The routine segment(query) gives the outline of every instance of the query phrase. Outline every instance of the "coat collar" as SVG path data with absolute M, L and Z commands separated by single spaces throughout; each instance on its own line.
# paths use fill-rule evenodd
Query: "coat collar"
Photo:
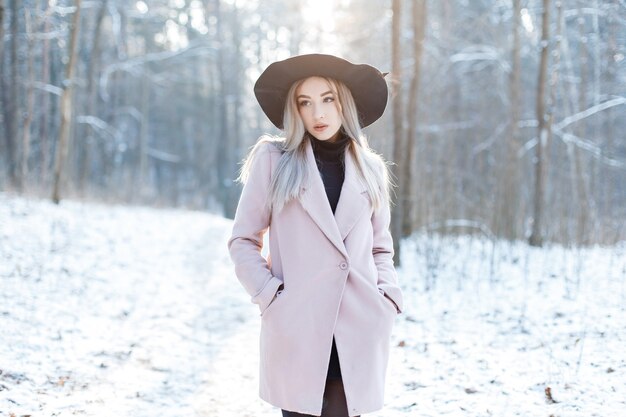
M 343 241 L 361 216 L 369 206 L 369 201 L 366 188 L 358 177 L 356 163 L 350 151 L 346 147 L 344 160 L 345 164 L 345 176 L 334 216 L 329 203 L 321 176 L 317 166 L 310 141 L 306 141 L 305 148 L 307 171 L 307 180 L 301 198 L 301 205 L 326 236 L 347 259 L 348 254 Z

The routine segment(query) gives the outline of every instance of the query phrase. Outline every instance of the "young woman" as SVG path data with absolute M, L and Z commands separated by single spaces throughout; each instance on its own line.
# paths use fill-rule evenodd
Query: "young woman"
M 389 181 L 387 166 L 381 157 L 370 149 L 361 129 L 379 119 L 386 106 L 388 93 L 384 75 L 370 65 L 358 65 L 331 55 L 312 54 L 297 56 L 271 64 L 261 75 L 255 85 L 255 95 L 263 111 L 284 134 L 281 139 L 261 138 L 248 155 L 241 169 L 240 179 L 244 184 L 228 245 L 238 279 L 259 308 L 261 316 L 260 352 L 260 398 L 281 409 L 283 416 L 356 416 L 382 409 L 391 332 L 396 316 L 402 312 L 403 300 L 393 263 L 393 242 L 390 234 Z M 261 255 L 264 233 L 269 230 L 269 252 L 267 258 Z

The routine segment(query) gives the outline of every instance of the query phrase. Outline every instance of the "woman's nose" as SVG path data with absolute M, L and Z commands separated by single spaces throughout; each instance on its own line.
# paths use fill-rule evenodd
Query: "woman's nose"
M 322 106 L 317 105 L 319 106 L 315 106 L 314 111 L 314 115 L 315 119 L 320 119 L 324 117 L 325 116 Z

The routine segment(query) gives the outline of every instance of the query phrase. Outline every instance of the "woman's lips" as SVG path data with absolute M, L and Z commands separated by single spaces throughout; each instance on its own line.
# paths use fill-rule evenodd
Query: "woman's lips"
M 315 125 L 314 128 L 314 130 L 318 132 L 322 132 L 324 130 L 329 126 L 327 125 Z

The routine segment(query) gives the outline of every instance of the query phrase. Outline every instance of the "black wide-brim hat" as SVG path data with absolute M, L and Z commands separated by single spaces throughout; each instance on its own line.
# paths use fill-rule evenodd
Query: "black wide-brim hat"
M 388 96 L 388 90 L 383 73 L 368 64 L 354 64 L 344 59 L 332 55 L 318 54 L 308 54 L 296 56 L 280 61 L 275 62 L 268 66 L 255 83 L 254 90 L 255 95 L 263 111 L 276 127 L 283 129 L 283 115 L 288 92 L 292 84 L 297 81 L 312 76 L 319 76 L 333 78 L 342 82 L 350 89 L 356 105 L 361 127 L 366 127 L 381 117 L 386 107 Z

